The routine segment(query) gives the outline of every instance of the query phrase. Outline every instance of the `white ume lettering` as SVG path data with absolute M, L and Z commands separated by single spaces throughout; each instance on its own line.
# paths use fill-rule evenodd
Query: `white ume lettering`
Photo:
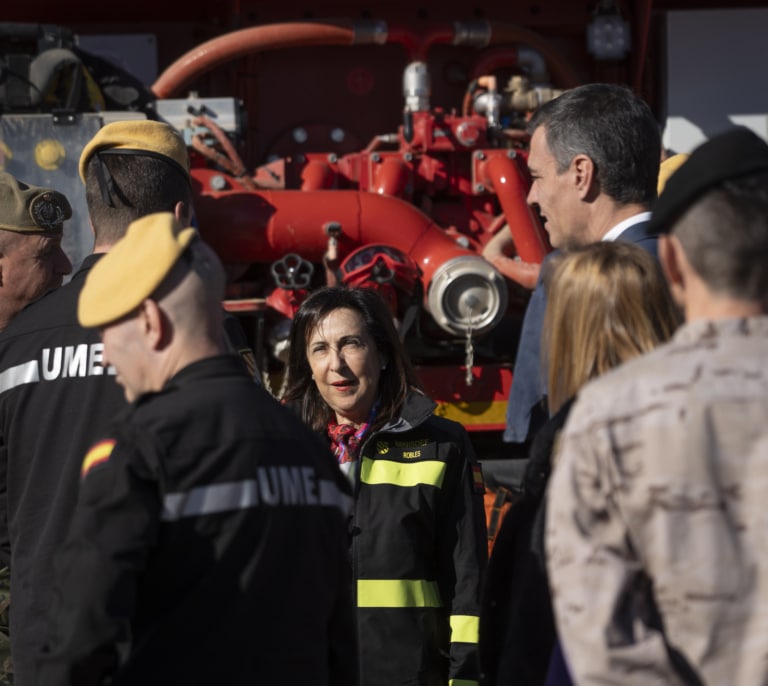
M 115 375 L 116 371 L 111 365 L 104 367 L 103 362 L 103 343 L 86 343 L 42 349 L 39 359 L 34 359 L 3 369 L 0 373 L 0 394 L 21 385 L 61 379 L 91 377 L 89 376 Z
M 103 343 L 94 343 L 92 344 L 81 344 L 74 346 L 63 346 L 52 348 L 44 348 L 42 352 L 42 377 L 45 381 L 63 377 L 75 377 L 98 376 L 103 375 L 105 371 L 103 364 Z M 116 373 L 111 366 L 106 369 L 108 373 Z
M 232 510 L 240 510 L 261 506 L 326 506 L 337 507 L 346 513 L 350 505 L 350 499 L 330 481 L 318 479 L 314 468 L 309 466 L 298 467 L 274 466 L 258 468 L 256 478 L 197 487 L 185 492 L 170 493 L 164 496 L 162 520 L 173 521 L 192 516 L 209 515 Z

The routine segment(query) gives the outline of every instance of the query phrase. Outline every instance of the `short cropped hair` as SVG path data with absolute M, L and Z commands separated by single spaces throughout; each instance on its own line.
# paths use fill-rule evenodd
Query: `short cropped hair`
M 193 203 L 193 192 L 188 178 L 175 166 L 159 158 L 146 155 L 123 155 L 111 154 L 98 156 L 112 178 L 114 189 L 105 196 L 98 179 L 95 155 L 89 161 L 85 176 L 86 201 L 96 237 L 96 243 L 113 244 L 125 234 L 130 223 L 146 215 L 161 212 L 173 212 L 179 200 L 191 207 Z
M 768 301 L 768 201 L 768 171 L 723 183 L 697 200 L 674 225 L 672 233 L 679 241 L 691 265 L 712 292 L 737 299 L 764 302 Z
M 661 153 L 660 127 L 647 103 L 623 86 L 608 84 L 587 84 L 567 91 L 541 106 L 530 119 L 528 130 L 531 134 L 540 127 L 544 127 L 548 146 L 556 160 L 558 173 L 564 173 L 577 153 L 587 155 L 596 166 L 596 178 L 602 192 L 620 204 L 640 203 L 649 206 L 656 197 Z

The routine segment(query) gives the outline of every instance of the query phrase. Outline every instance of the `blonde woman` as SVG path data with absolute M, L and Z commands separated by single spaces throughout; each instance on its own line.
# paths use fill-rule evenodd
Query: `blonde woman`
M 621 242 L 597 242 L 551 258 L 543 275 L 548 296 L 544 320 L 542 356 L 547 365 L 550 419 L 535 436 L 523 481 L 521 498 L 509 511 L 500 530 L 488 567 L 481 609 L 480 651 L 483 685 L 521 683 L 532 685 L 570 683 L 556 645 L 556 635 L 544 561 L 543 535 L 544 513 L 544 493 L 551 469 L 554 445 L 578 390 L 589 380 L 669 339 L 681 320 L 655 257 L 636 244 Z
M 629 359 L 654 348 L 659 342 L 667 340 L 680 323 L 680 313 L 672 300 L 658 262 L 650 253 L 634 244 L 618 242 L 600 242 L 573 251 L 556 259 L 547 278 L 548 302 L 545 314 L 543 337 L 543 356 L 548 362 L 548 392 L 550 413 L 554 415 L 569 400 L 573 398 L 584 383 Z

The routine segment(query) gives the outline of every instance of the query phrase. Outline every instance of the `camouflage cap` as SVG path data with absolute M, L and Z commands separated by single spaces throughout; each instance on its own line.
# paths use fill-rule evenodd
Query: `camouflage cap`
M 79 298 L 78 307 L 78 320 L 83 327 L 97 327 L 111 323 L 130 313 L 157 289 L 197 234 L 194 228 L 181 229 L 173 213 L 163 212 L 145 216 L 131 223 L 124 237 L 91 269 Z
M 698 146 L 668 180 L 652 209 L 652 215 L 648 229 L 652 233 L 667 233 L 672 230 L 675 223 L 692 204 L 708 191 L 725 182 L 768 171 L 768 143 L 748 128 L 739 127 L 718 135 Z
M 147 155 L 161 158 L 177 167 L 182 174 L 189 178 L 190 167 L 187 147 L 181 134 L 169 124 L 152 120 L 124 120 L 110 123 L 102 127 L 86 145 L 80 157 L 79 166 L 80 177 L 85 183 L 85 174 L 89 160 L 97 153 L 104 154 Z
M 63 222 L 71 218 L 72 209 L 66 197 L 61 193 L 52 189 L 30 185 L 18 180 L 12 175 L 6 172 L 0 172 L 0 229 L 14 232 L 35 233 L 49 232 L 62 233 Z

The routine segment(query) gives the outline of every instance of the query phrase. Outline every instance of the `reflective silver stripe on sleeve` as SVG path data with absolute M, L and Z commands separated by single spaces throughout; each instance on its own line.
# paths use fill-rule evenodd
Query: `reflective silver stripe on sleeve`
M 351 498 L 339 490 L 333 482 L 326 480 L 315 480 L 312 468 L 296 468 L 278 467 L 259 469 L 258 478 L 198 487 L 185 492 L 168 493 L 164 498 L 161 519 L 165 521 L 176 521 L 183 518 L 213 514 L 234 510 L 242 510 L 262 505 L 270 507 L 314 506 L 338 508 L 345 517 L 349 513 L 352 503 Z M 298 480 L 291 481 L 287 475 L 298 476 Z
M 0 373 L 0 393 L 10 390 L 18 386 L 29 383 L 34 383 L 40 381 L 39 370 L 37 359 L 12 367 Z

